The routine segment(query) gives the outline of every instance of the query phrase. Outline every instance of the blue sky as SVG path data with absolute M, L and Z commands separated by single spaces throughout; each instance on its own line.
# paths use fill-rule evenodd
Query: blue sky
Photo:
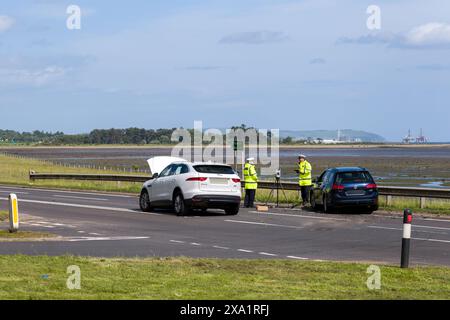
M 450 141 L 450 1 L 393 0 L 373 1 L 358 0 L 242 1 L 231 0 L 111 1 L 4 0 L 0 7 L 0 128 L 27 131 L 35 129 L 73 133 L 86 132 L 95 128 L 126 127 L 193 127 L 193 120 L 203 120 L 205 127 L 223 128 L 242 123 L 263 128 L 296 129 L 362 129 L 380 134 L 391 140 L 400 140 L 410 127 L 415 134 L 421 127 L 433 141 Z M 66 7 L 73 3 L 82 9 L 81 30 L 67 30 L 66 25 Z M 369 30 L 366 25 L 368 5 L 377 4 L 381 10 L 381 30 Z

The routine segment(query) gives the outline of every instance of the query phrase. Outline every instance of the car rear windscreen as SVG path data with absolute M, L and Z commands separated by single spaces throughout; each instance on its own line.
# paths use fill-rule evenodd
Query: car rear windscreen
M 369 172 L 365 171 L 356 171 L 354 172 L 340 172 L 337 174 L 335 183 L 339 185 L 351 184 L 358 183 L 373 183 L 373 180 Z
M 235 174 L 234 170 L 229 166 L 223 165 L 196 165 L 192 167 L 196 170 L 196 171 L 200 173 L 217 174 Z

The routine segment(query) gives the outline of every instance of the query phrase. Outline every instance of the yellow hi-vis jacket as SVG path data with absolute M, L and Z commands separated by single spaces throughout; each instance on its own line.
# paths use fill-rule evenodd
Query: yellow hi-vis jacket
M 256 170 L 254 165 L 250 164 L 251 163 L 246 163 L 244 167 L 243 173 L 244 179 L 245 189 L 257 189 L 257 185 L 258 179 Z
M 308 186 L 312 185 L 312 168 L 311 164 L 307 161 L 306 160 L 302 162 L 299 162 L 299 185 L 302 186 Z

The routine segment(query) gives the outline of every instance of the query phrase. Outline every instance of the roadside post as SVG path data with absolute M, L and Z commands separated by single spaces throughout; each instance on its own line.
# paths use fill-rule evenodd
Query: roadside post
M 402 240 L 401 259 L 401 268 L 408 268 L 409 266 L 410 244 L 411 232 L 412 212 L 409 208 L 404 210 L 403 223 L 403 236 Z
M 9 197 L 9 218 L 10 226 L 9 230 L 12 234 L 13 233 L 17 232 L 19 228 L 19 219 L 18 204 L 18 200 L 16 194 L 10 194 Z

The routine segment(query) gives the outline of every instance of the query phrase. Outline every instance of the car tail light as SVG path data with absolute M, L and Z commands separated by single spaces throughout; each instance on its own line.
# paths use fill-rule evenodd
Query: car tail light
M 369 189 L 377 189 L 377 185 L 373 183 L 371 184 L 369 184 L 364 188 Z
M 337 190 L 341 191 L 344 190 L 344 186 L 342 185 L 333 184 L 332 189 L 333 190 Z
M 233 183 L 240 183 L 241 180 L 238 178 L 232 178 L 231 181 L 232 179 Z
M 205 177 L 192 177 L 185 180 L 188 181 L 198 181 L 203 182 L 207 180 L 207 178 Z

